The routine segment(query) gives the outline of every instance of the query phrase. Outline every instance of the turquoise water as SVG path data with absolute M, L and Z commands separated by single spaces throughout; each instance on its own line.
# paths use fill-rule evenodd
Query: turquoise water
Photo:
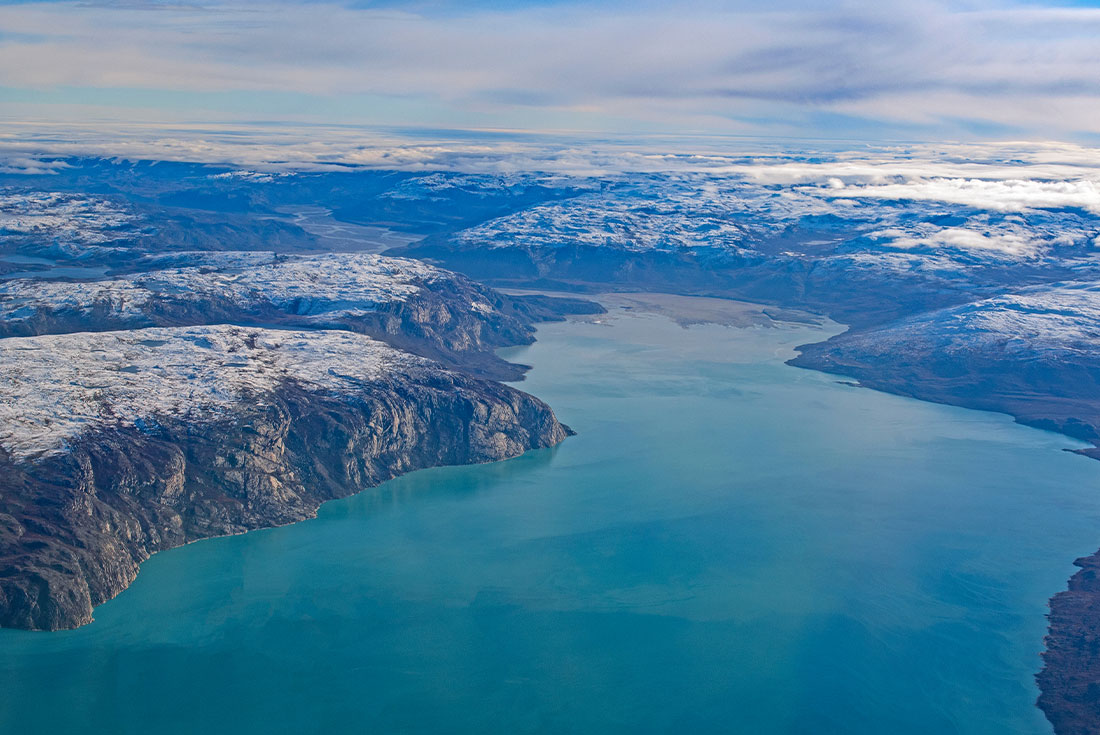
M 509 354 L 536 367 L 524 387 L 548 400 L 579 433 L 559 447 L 500 464 L 422 471 L 323 509 L 318 519 L 293 526 L 199 543 L 153 557 L 130 590 L 97 609 L 95 624 L 53 635 L 0 630 L 0 733 L 535 733 L 1048 733 L 1034 703 L 1047 597 L 1063 588 L 1074 558 L 1100 547 L 1100 463 L 1060 451 L 1073 441 L 1015 425 L 1006 417 L 932 405 L 840 385 L 835 378 L 782 365 L 792 346 L 824 336 L 816 327 L 682 329 L 663 318 L 620 312 L 605 322 L 544 325 L 536 345 Z

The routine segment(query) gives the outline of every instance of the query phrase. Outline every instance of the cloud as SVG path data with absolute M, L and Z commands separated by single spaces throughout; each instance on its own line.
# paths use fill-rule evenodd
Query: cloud
M 843 187 L 829 191 L 831 197 L 842 198 L 932 201 L 965 205 L 973 208 L 1003 212 L 1026 212 L 1041 209 L 1079 208 L 1100 216 L 1100 184 L 1094 180 L 1054 181 L 1040 181 L 1025 179 L 1012 179 L 997 181 L 974 179 L 950 179 L 939 178 L 890 184 Z
M 902 249 L 925 248 L 939 249 L 945 248 L 975 253 L 980 255 L 987 254 L 997 255 L 1011 259 L 1037 258 L 1046 248 L 1046 244 L 1035 238 L 1027 231 L 1014 231 L 1010 229 L 986 230 L 956 227 L 931 230 L 920 234 L 901 229 L 887 229 L 871 233 L 873 237 L 884 240 L 885 246 Z
M 998 211 L 1072 206 L 1095 212 L 1100 184 L 1100 152 L 1098 148 L 1058 142 L 866 144 L 845 148 L 835 143 L 803 142 L 783 139 L 645 135 L 608 137 L 599 135 L 533 134 L 511 131 L 481 132 L 384 128 L 343 125 L 147 123 L 100 122 L 72 123 L 0 121 L 0 165 L 13 169 L 65 166 L 56 159 L 72 156 L 181 161 L 231 165 L 267 171 L 340 170 L 357 167 L 396 170 L 492 173 L 534 172 L 585 177 L 612 177 L 626 173 L 678 173 L 742 179 L 762 185 L 793 187 L 790 191 L 840 202 L 861 198 L 955 201 Z
M 306 118 L 316 113 L 387 123 L 568 128 L 801 134 L 849 132 L 858 121 L 869 121 L 885 130 L 957 133 L 990 127 L 1052 137 L 1100 132 L 1097 115 L 1100 9 L 1045 8 L 974 2 L 848 0 L 844 3 L 774 2 L 515 5 L 505 9 L 474 5 L 395 3 L 354 7 L 332 3 L 277 2 L 271 3 L 139 4 L 27 3 L 0 7 L 0 85 L 23 90 L 120 89 L 176 92 L 175 106 L 185 106 L 199 95 L 247 93 L 268 95 L 267 117 Z M 230 100 L 205 97 L 195 113 L 208 120 L 244 115 Z M 287 94 L 327 100 L 309 103 Z
M 370 169 L 478 174 L 474 177 L 436 175 L 414 177 L 385 196 L 422 196 L 440 186 L 483 187 L 510 186 L 536 180 L 541 184 L 565 183 L 586 193 L 503 216 L 462 234 L 482 244 L 548 246 L 566 239 L 598 244 L 611 240 L 630 248 L 725 247 L 731 252 L 783 238 L 793 229 L 823 230 L 806 246 L 822 246 L 840 234 L 848 238 L 836 257 L 857 267 L 957 271 L 960 262 L 995 264 L 1078 262 L 1094 270 L 1100 245 L 1100 150 L 1063 143 L 864 145 L 853 151 L 767 140 L 641 137 L 632 142 L 601 140 L 595 137 L 433 132 L 430 136 L 338 126 L 212 125 L 57 125 L 0 123 L 0 173 L 48 174 L 72 164 L 69 157 L 89 156 L 157 161 L 185 161 L 223 165 L 200 175 L 272 182 L 279 173 Z M 798 243 L 792 243 L 789 257 L 802 257 Z

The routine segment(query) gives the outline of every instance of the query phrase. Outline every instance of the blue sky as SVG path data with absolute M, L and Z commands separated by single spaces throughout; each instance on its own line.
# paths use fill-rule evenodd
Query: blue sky
M 1023 138 L 1095 140 L 1100 132 L 1100 2 L 1023 3 L 988 0 L 879 0 L 655 3 L 488 0 L 461 3 L 438 0 L 221 2 L 200 0 L 93 2 L 0 2 L 0 117 L 8 120 L 198 122 L 273 121 L 643 135 L 671 133 L 853 139 L 956 139 Z

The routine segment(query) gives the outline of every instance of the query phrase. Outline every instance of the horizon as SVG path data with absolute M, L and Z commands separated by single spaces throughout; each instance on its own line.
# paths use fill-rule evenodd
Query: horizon
M 667 9 L 655 3 L 504 2 L 283 2 L 259 4 L 250 0 L 193 5 L 163 2 L 99 3 L 9 0 L 0 9 L 0 101 L 3 119 L 53 123 L 142 121 L 149 124 L 335 124 L 387 129 L 493 131 L 497 134 L 548 134 L 904 141 L 1044 139 L 1094 144 L 1100 135 L 1100 85 L 1092 71 L 1100 58 L 1093 39 L 1100 25 L 1097 2 L 850 2 L 828 10 L 797 0 L 766 4 L 696 2 Z

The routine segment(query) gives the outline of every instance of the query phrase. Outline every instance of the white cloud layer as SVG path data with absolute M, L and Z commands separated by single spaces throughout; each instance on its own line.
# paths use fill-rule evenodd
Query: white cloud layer
M 1028 231 L 1017 232 L 1002 228 L 997 231 L 986 231 L 961 227 L 943 228 L 944 229 L 928 228 L 928 232 L 917 235 L 910 230 L 896 229 L 881 230 L 873 234 L 874 237 L 884 239 L 887 246 L 902 249 L 925 248 L 939 249 L 944 248 L 974 253 L 980 255 L 998 255 L 1013 259 L 1035 258 L 1044 251 L 1044 243 L 1031 237 Z
M 428 143 L 411 136 L 346 127 L 84 125 L 0 124 L 0 173 L 48 174 L 66 166 L 65 157 L 74 156 L 198 162 L 246 168 L 257 176 L 288 171 L 344 171 L 356 168 L 484 174 L 539 174 L 542 178 L 609 179 L 631 174 L 677 174 L 710 176 L 712 187 L 738 181 L 776 189 L 793 210 L 805 212 L 810 202 L 824 214 L 841 207 L 858 208 L 861 201 L 938 203 L 1006 214 L 1071 209 L 1100 217 L 1100 149 L 1062 143 L 943 144 L 861 146 L 858 150 L 824 149 L 811 143 L 741 139 L 673 138 L 614 142 L 587 137 L 553 138 L 508 135 L 471 137 L 439 134 Z M 895 237 L 895 248 L 922 245 L 1025 254 L 1033 251 L 1013 233 L 988 232 L 965 243 L 949 231 Z
M 191 114 L 193 119 L 227 119 L 244 115 L 307 119 L 320 113 L 377 123 L 565 128 L 811 134 L 867 131 L 869 126 L 898 130 L 954 132 L 992 127 L 1048 137 L 1099 133 L 1100 8 L 1022 6 L 1004 1 L 893 0 L 734 2 L 564 4 L 497 7 L 413 3 L 361 8 L 332 3 L 237 2 L 207 4 L 41 2 L 0 6 L 0 85 L 54 95 L 14 99 L 49 116 L 49 105 L 63 103 L 123 116 L 128 105 L 154 116 Z M 65 89 L 111 89 L 111 95 L 76 95 Z M 163 91 L 188 95 L 165 101 Z
M 980 209 L 1007 212 L 1023 212 L 1041 209 L 1079 208 L 1100 215 L 1100 185 L 1094 180 L 1054 181 L 1039 181 L 1026 179 L 990 180 L 934 178 L 879 185 L 845 186 L 830 192 L 833 197 L 843 198 L 933 201 L 966 205 Z

